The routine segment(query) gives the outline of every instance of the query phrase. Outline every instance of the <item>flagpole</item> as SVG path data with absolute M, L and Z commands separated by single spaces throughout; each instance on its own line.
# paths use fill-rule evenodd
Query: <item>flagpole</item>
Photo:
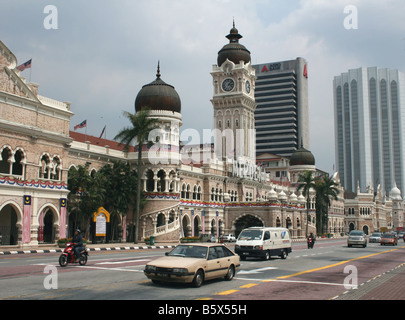
M 32 68 L 32 58 L 31 60 L 30 73 L 30 77 L 29 82 L 31 82 Z

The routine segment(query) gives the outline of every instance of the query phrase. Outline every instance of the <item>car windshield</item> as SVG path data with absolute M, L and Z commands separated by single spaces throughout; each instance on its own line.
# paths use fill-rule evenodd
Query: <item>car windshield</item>
M 205 246 L 184 245 L 183 245 L 180 245 L 175 248 L 169 253 L 168 252 L 168 256 L 177 256 L 194 258 L 198 258 L 205 259 L 207 256 L 207 247 Z
M 386 238 L 394 238 L 394 234 L 384 234 L 383 237 Z
M 361 231 L 352 231 L 351 233 L 350 231 L 350 236 L 363 236 L 363 232 Z
M 381 235 L 381 233 L 374 233 L 373 232 L 372 237 L 380 237 Z
M 262 230 L 244 230 L 239 236 L 238 240 L 261 240 L 262 238 Z

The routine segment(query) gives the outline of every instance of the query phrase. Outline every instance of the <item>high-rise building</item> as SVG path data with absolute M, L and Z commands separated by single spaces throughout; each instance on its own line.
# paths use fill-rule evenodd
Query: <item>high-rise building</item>
M 377 191 L 378 185 L 387 194 L 395 184 L 402 192 L 405 187 L 405 152 L 404 148 L 405 130 L 405 74 L 399 71 L 385 68 L 381 69 L 375 67 L 352 69 L 334 78 L 335 142 L 335 153 L 336 167 L 340 175 L 342 183 L 345 189 L 355 192 L 359 186 L 363 193 L 370 187 Z
M 255 98 L 257 105 L 255 112 L 256 140 L 256 154 L 268 153 L 275 154 L 285 157 L 289 157 L 302 145 L 306 148 L 310 148 L 309 143 L 308 106 L 308 69 L 306 60 L 302 58 L 298 58 L 293 60 L 254 65 L 257 77 L 256 81 Z

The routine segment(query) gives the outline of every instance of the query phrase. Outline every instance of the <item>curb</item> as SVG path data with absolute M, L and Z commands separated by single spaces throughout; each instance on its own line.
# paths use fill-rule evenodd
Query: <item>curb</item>
M 149 246 L 120 246 L 114 247 L 116 246 L 106 247 L 87 247 L 88 252 L 105 251 L 114 251 L 135 250 L 139 250 L 162 249 L 171 249 L 175 248 L 178 244 L 173 245 Z M 65 249 L 41 249 L 25 250 L 21 249 L 19 250 L 14 250 L 0 251 L 0 255 L 15 255 L 20 254 L 51 253 L 61 253 Z M 341 240 L 345 238 L 318 238 L 317 240 Z M 301 242 L 306 243 L 306 239 L 292 239 L 293 243 Z
M 113 247 L 105 247 L 91 248 L 87 248 L 87 251 L 91 252 L 102 251 L 115 251 L 134 250 L 138 250 L 161 249 L 168 249 L 173 248 L 176 246 L 174 245 L 165 245 L 163 246 L 139 246 L 135 247 L 135 246 Z M 60 253 L 64 251 L 64 249 L 37 249 L 35 250 L 16 250 L 4 251 L 0 251 L 0 255 L 10 255 L 23 254 L 46 253 Z

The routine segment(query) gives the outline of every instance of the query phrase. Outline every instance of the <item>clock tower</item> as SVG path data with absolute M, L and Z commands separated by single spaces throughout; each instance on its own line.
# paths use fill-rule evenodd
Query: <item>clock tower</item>
M 221 49 L 218 54 L 217 64 L 213 66 L 211 74 L 213 78 L 214 93 L 212 101 L 214 109 L 214 124 L 215 132 L 214 136 L 215 148 L 215 154 L 219 160 L 240 160 L 251 163 L 255 163 L 256 152 L 255 143 L 255 123 L 254 114 L 256 107 L 254 95 L 255 83 L 256 76 L 255 71 L 251 64 L 251 58 L 250 53 L 239 41 L 242 37 L 236 28 L 234 23 L 229 35 L 227 37 L 230 42 Z

